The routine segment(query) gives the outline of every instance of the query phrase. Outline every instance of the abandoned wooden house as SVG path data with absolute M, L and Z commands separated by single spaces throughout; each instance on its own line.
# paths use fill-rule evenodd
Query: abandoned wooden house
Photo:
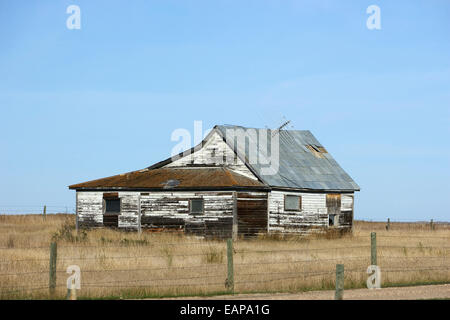
M 309 131 L 253 129 L 236 126 L 215 126 L 199 145 L 177 156 L 162 161 L 144 169 L 114 176 L 69 186 L 70 189 L 76 190 L 76 208 L 77 226 L 81 228 L 102 227 L 157 231 L 169 229 L 194 234 L 225 237 L 263 233 L 304 233 L 331 228 L 351 230 L 353 223 L 355 191 L 359 191 L 359 187 Z M 256 149 L 257 161 L 248 153 Z M 271 165 L 276 168 L 271 171 L 266 168 Z

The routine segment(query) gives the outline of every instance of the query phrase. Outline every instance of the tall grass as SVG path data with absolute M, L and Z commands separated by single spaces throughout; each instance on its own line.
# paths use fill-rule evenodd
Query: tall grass
M 28 298 L 35 299 L 64 298 L 66 294 L 65 282 L 68 276 L 66 270 L 69 265 L 78 265 L 81 269 L 81 289 L 77 296 L 81 298 L 115 298 L 208 295 L 227 292 L 225 285 L 227 275 L 226 242 L 219 240 L 209 240 L 177 233 L 142 233 L 124 232 L 108 229 L 97 229 L 75 233 L 73 215 L 48 215 L 46 221 L 35 215 L 19 216 L 0 216 L 0 299 Z M 391 223 L 391 229 L 387 232 L 384 223 L 361 222 L 356 221 L 353 233 L 341 234 L 331 231 L 320 236 L 264 235 L 252 240 L 238 240 L 234 245 L 235 292 L 293 292 L 316 289 L 332 289 L 334 285 L 335 267 L 337 263 L 345 263 L 345 288 L 364 287 L 367 277 L 366 270 L 370 262 L 370 232 L 377 231 L 378 262 L 382 272 L 382 284 L 395 285 L 450 282 L 450 226 L 437 224 L 433 231 L 425 224 L 409 224 Z M 51 241 L 58 241 L 57 284 L 56 294 L 50 298 L 48 291 L 49 246 Z

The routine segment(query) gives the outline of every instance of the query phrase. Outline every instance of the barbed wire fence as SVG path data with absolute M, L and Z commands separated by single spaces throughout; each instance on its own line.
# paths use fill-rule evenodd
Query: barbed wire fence
M 346 242 L 333 241 L 321 239 L 310 239 L 284 247 L 279 243 L 271 244 L 255 241 L 226 241 L 194 240 L 169 243 L 142 243 L 89 245 L 60 243 L 47 246 L 13 247 L 0 247 L 0 298 L 7 299 L 26 297 L 45 298 L 64 298 L 67 293 L 68 266 L 79 266 L 81 273 L 81 285 L 78 295 L 84 297 L 148 297 L 229 294 L 252 292 L 295 292 L 312 289 L 332 289 L 336 283 L 336 264 L 345 264 L 345 288 L 363 287 L 368 277 L 367 270 L 369 265 L 377 265 L 381 268 L 383 284 L 426 283 L 450 282 L 450 236 L 431 236 L 410 237 L 391 235 L 381 235 L 375 240 L 366 236 L 353 236 Z
M 75 206 L 59 205 L 33 204 L 35 205 L 0 205 L 0 215 L 26 214 L 75 214 L 76 212 Z

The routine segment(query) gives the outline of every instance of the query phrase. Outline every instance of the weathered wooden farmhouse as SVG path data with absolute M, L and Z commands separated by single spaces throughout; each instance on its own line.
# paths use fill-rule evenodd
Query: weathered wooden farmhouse
M 253 129 L 236 126 L 216 126 L 199 145 L 181 154 L 140 170 L 69 186 L 70 189 L 76 190 L 76 204 L 77 226 L 81 228 L 92 227 L 113 227 L 121 229 L 150 230 L 175 230 L 189 233 L 224 237 L 272 232 L 306 233 L 320 229 L 337 228 L 351 230 L 354 212 L 354 193 L 360 188 L 309 131 Z

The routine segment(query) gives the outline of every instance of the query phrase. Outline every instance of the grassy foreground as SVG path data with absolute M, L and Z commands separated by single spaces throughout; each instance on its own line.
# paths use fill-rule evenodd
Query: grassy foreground
M 229 292 L 226 285 L 227 273 L 226 242 L 185 236 L 181 233 L 144 233 L 123 232 L 106 229 L 97 229 L 75 234 L 73 215 L 48 215 L 46 219 L 37 215 L 0 215 L 0 299 L 30 298 L 35 299 L 62 299 L 66 297 L 67 266 L 78 265 L 81 270 L 81 289 L 77 291 L 79 298 L 94 299 L 156 297 L 223 294 Z M 234 243 L 234 277 L 236 293 L 274 292 L 294 292 L 334 288 L 336 263 L 345 264 L 345 288 L 365 287 L 368 275 L 366 271 L 370 263 L 370 232 L 377 231 L 378 261 L 382 274 L 382 285 L 400 285 L 450 282 L 450 225 L 436 224 L 432 231 L 429 224 L 409 223 L 391 223 L 391 229 L 387 232 L 385 223 L 356 221 L 353 234 L 343 236 L 330 232 L 322 236 L 263 236 L 250 240 L 239 240 Z M 54 295 L 49 295 L 49 246 L 52 241 L 58 242 L 57 263 L 57 286 Z

